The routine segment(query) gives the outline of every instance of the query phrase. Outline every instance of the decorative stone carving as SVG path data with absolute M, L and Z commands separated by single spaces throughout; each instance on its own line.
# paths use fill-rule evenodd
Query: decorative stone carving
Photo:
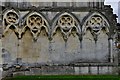
M 69 2 L 65 3 L 59 2 L 46 2 L 48 3 L 43 2 L 37 3 L 39 2 L 8 2 L 6 3 L 2 2 L 2 6 L 1 4 L 2 9 L 0 12 L 2 12 L 9 7 L 13 9 L 7 10 L 2 14 L 2 18 L 1 22 L 3 22 L 3 26 L 0 26 L 4 28 L 3 33 L 6 36 L 1 38 L 2 47 L 8 51 L 10 56 L 10 59 L 6 58 L 8 61 L 5 62 L 1 61 L 3 65 L 3 69 L 2 74 L 6 76 L 11 74 L 15 77 L 17 73 L 19 75 L 22 73 L 26 75 L 34 75 L 55 74 L 59 74 L 57 75 L 64 74 L 98 74 L 96 73 L 103 74 L 118 74 L 117 68 L 119 55 L 117 54 L 119 53 L 112 43 L 114 44 L 114 40 L 115 38 L 113 37 L 113 41 L 111 36 L 115 36 L 114 35 L 114 31 L 116 27 L 116 23 L 117 23 L 115 16 L 113 15 L 112 8 L 109 6 L 102 4 L 105 2 L 94 2 L 95 0 L 92 2 L 83 2 L 85 3 L 77 2 Z M 24 34 L 23 38 L 22 39 L 22 34 Z M 53 33 L 57 33 L 54 36 Z M 117 48 L 120 48 L 119 44 Z M 33 6 L 30 4 L 34 4 Z M 97 41 L 97 43 L 94 42 Z M 1 29 L 0 30 L 2 33 Z M 16 38 L 18 37 L 19 39 Z M 28 70 L 30 71 L 25 71 Z
M 16 34 L 19 40 L 20 39 L 21 39 L 26 30 L 26 26 L 21 27 L 23 28 L 16 28 L 14 31 Z
M 27 25 L 31 32 L 34 38 L 34 40 L 37 40 L 37 38 L 40 32 L 42 27 L 44 27 L 45 28 L 47 33 L 48 33 L 48 29 L 47 26 L 48 26 L 46 21 L 45 20 L 39 13 L 35 12 L 33 13 L 28 16 L 26 21 Z
M 101 30 L 104 30 L 107 35 L 109 31 L 108 26 L 109 26 L 106 21 L 102 16 L 98 14 L 99 15 L 96 14 L 92 16 L 87 20 L 85 27 L 86 25 L 86 30 L 90 30 L 92 35 L 93 35 L 93 37 L 96 43 L 97 39 L 98 35 L 99 35 Z
M 67 41 L 67 40 L 70 35 L 73 28 L 74 28 L 78 31 L 75 33 L 79 33 L 79 30 L 77 26 L 78 26 L 76 20 L 75 21 L 74 17 L 67 13 L 65 13 L 61 15 L 58 20 L 56 27 L 53 32 L 55 33 L 56 29 L 59 27 L 63 35 L 64 40 Z
M 92 17 L 91 17 L 90 21 L 88 23 L 91 29 L 92 29 L 92 33 L 97 34 L 99 34 L 101 29 L 102 29 L 103 24 L 103 20 L 100 16 L 96 15 Z
M 12 9 L 13 10 L 9 10 L 5 11 L 5 13 L 3 17 L 3 22 L 4 30 L 3 35 L 7 32 L 9 28 L 16 29 L 17 27 L 17 26 L 19 19 L 19 15 L 16 11 Z
M 6 23 L 11 24 L 12 24 L 16 23 L 18 18 L 17 14 L 16 14 L 13 12 L 9 12 L 6 17 Z

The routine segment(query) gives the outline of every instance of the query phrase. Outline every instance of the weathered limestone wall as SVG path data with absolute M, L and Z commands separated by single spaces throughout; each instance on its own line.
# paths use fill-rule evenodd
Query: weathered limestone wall
M 95 7 L 93 8 L 97 7 L 102 8 L 104 7 L 104 0 L 83 0 L 85 1 L 81 0 L 71 0 L 67 1 L 67 0 L 62 1 L 56 0 L 57 1 L 47 0 L 16 0 L 18 1 L 14 0 L 2 0 L 0 5 L 3 6 L 7 6 L 19 8 L 23 9 L 23 10 L 32 6 L 39 7 L 49 7 L 47 8 L 52 7 Z
M 20 59 L 24 62 L 36 63 L 34 62 L 41 63 L 45 63 L 51 61 L 54 63 L 55 62 L 65 63 L 68 62 L 72 61 L 89 62 L 108 62 L 109 54 L 109 45 L 108 36 L 105 31 L 100 31 L 100 34 L 98 35 L 98 39 L 95 43 L 93 36 L 89 30 L 85 32 L 86 33 L 82 36 L 81 37 L 83 38 L 81 42 L 79 39 L 80 37 L 76 34 L 76 30 L 72 30 L 72 31 L 67 33 L 67 34 L 70 33 L 70 36 L 69 36 L 67 41 L 64 40 L 63 34 L 61 31 L 62 27 L 60 30 L 59 28 L 55 31 L 55 35 L 51 36 L 52 40 L 49 40 L 49 35 L 47 35 L 46 31 L 44 28 L 40 31 L 39 36 L 38 36 L 36 41 L 34 41 L 34 39 L 31 33 L 31 31 L 27 30 L 24 34 L 22 38 L 19 40 L 16 35 L 14 31 L 10 29 L 5 33 L 4 38 L 2 38 L 3 47 L 5 50 L 7 54 L 4 54 L 8 56 L 5 58 L 9 60 L 3 63 L 16 62 L 17 58 L 22 58 Z M 79 19 L 83 20 L 84 15 L 88 15 L 88 12 L 85 12 L 83 16 L 83 11 L 82 14 L 80 13 L 75 14 Z M 47 13 L 47 16 L 53 16 L 53 19 L 55 15 L 52 12 L 51 14 Z M 53 34 L 49 32 L 54 30 L 55 29 L 48 31 L 48 34 Z M 56 25 L 54 26 L 48 26 L 51 28 L 56 26 Z M 82 26 L 76 25 L 80 28 Z M 83 31 L 79 33 L 82 34 L 83 32 Z
M 62 3 L 55 2 L 33 3 L 28 2 L 21 3 L 17 3 L 16 5 L 13 1 L 13 3 L 4 3 L 2 16 L 2 23 L 3 31 L 2 40 L 2 52 L 3 67 L 4 71 L 3 76 L 7 76 L 6 72 L 7 74 L 10 70 L 10 72 L 14 72 L 16 73 L 9 73 L 16 76 L 17 72 L 14 71 L 17 71 L 18 69 L 18 74 L 32 75 L 31 74 L 37 75 L 35 74 L 117 74 L 117 53 L 115 53 L 114 38 L 114 27 L 116 27 L 116 20 L 114 16 L 113 17 L 112 9 L 108 6 L 105 7 L 101 1 L 99 4 L 101 5 L 97 5 L 98 3 L 94 3 L 94 5 L 88 2 L 80 3 L 82 2 L 74 3 L 70 2 Z M 7 6 L 11 6 L 14 8 L 7 8 Z M 26 4 L 25 6 L 21 6 L 22 4 Z M 55 71 L 55 69 L 61 70 L 59 71 Z M 19 72 L 19 70 L 23 70 L 23 72 Z M 28 69 L 31 71 L 26 71 L 26 69 Z M 113 23 L 110 22 L 113 21 Z

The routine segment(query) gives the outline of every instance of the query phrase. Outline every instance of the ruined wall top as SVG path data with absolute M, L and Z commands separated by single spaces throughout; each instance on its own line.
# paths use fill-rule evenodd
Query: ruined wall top
M 3 6 L 7 6 L 19 8 L 28 7 L 34 6 L 37 7 L 97 7 L 102 8 L 100 7 L 104 6 L 104 0 L 83 0 L 85 1 L 81 0 L 68 0 L 70 1 L 66 0 L 61 1 L 63 0 L 2 0 L 2 3 L 0 5 Z
M 2 0 L 2 2 L 7 2 L 5 1 L 10 2 L 99 2 L 97 1 L 102 2 L 106 1 L 104 0 L 68 0 L 70 1 L 66 0 L 61 1 L 63 0 Z

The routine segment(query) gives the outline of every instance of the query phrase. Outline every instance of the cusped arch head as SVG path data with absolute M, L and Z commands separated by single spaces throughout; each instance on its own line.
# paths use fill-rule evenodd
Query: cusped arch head
M 81 25 L 79 20 L 73 13 L 67 12 L 60 12 L 62 13 L 58 13 L 54 18 L 52 22 L 53 22 L 52 25 L 52 35 L 55 33 L 57 28 L 61 28 L 60 29 L 63 34 L 69 33 L 67 32 L 71 32 L 71 31 L 74 27 L 79 35 L 81 32 Z
M 42 27 L 45 28 L 46 32 L 49 33 L 50 27 L 50 26 L 47 19 L 46 18 L 42 13 L 38 12 L 29 12 L 26 17 L 26 23 L 27 27 L 33 30 L 37 30 L 36 29 L 40 30 Z
M 33 36 L 33 39 L 36 41 L 42 29 L 43 28 L 44 28 L 48 36 L 49 36 L 50 27 L 48 21 L 42 13 L 38 12 L 34 11 L 36 12 L 32 11 L 34 12 L 29 12 L 26 16 L 25 21 L 26 19 L 25 24 L 26 22 L 26 27 L 28 27 Z
M 3 16 L 2 20 L 3 18 L 3 26 L 13 25 L 18 24 L 20 15 L 19 11 L 18 11 L 14 9 L 5 9 L 2 14 Z
M 103 31 L 103 28 L 106 32 L 107 34 L 109 32 L 110 26 L 109 21 L 104 14 L 103 14 L 99 12 L 92 12 L 88 14 L 83 20 L 82 31 L 84 35 L 87 29 L 89 29 L 93 32 L 91 33 L 99 34 L 102 29 Z

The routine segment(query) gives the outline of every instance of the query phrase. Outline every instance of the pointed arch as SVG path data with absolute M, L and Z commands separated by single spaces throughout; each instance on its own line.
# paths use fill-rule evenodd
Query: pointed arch
M 45 28 L 47 33 L 48 31 L 49 33 L 50 27 L 48 20 L 45 16 L 45 15 L 39 12 L 29 12 L 26 16 L 26 23 L 28 27 L 28 18 L 32 16 L 37 16 L 41 17 L 41 18 L 43 21 L 44 22 L 41 26 Z M 45 24 L 45 25 L 44 26 L 44 24 Z M 29 26 L 29 28 L 30 28 L 30 27 Z
M 19 19 L 20 15 L 19 11 L 18 11 L 14 9 L 5 9 L 2 14 L 3 15 L 2 22 L 3 28 L 4 30 L 3 35 L 7 32 L 9 28 L 15 29 L 19 26 L 15 25 L 19 23 Z
M 25 16 L 26 28 L 27 26 L 30 30 L 30 31 L 32 34 L 35 40 L 36 40 L 38 35 L 42 29 L 43 28 L 45 28 L 46 33 L 49 35 L 50 30 L 50 26 L 48 21 L 46 17 L 41 13 L 39 12 L 33 11 L 31 12 L 30 12 L 26 15 Z
M 85 34 L 85 32 L 86 32 L 87 28 L 90 28 L 91 27 L 89 23 L 91 19 L 94 18 L 94 19 L 98 17 L 99 19 L 101 19 L 102 22 L 101 23 L 98 21 L 98 24 L 103 24 L 101 25 L 101 29 L 105 28 L 107 33 L 110 31 L 110 23 L 109 20 L 107 18 L 103 13 L 100 12 L 91 12 L 83 19 L 83 21 L 82 21 L 82 32 L 83 32 L 83 34 Z M 97 29 L 96 29 L 96 32 L 97 32 Z M 93 22 L 92 24 L 94 24 Z M 96 27 L 97 28 L 97 27 Z
M 53 22 L 52 25 L 51 37 L 52 37 L 54 33 L 55 33 L 57 28 L 60 28 L 61 31 L 66 37 L 67 38 L 69 34 L 70 34 L 72 29 L 74 28 L 75 29 L 77 34 L 81 34 L 81 26 L 80 22 L 76 16 L 72 13 L 68 12 L 60 12 L 62 13 L 58 13 L 54 18 L 52 22 Z M 69 21 L 70 21 L 70 22 L 69 23 Z

